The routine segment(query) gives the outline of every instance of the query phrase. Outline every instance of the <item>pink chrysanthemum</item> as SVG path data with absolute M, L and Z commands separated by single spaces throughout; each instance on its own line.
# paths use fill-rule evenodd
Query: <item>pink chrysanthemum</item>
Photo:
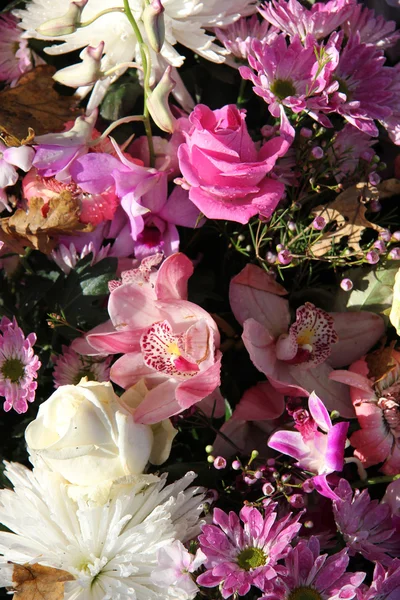
M 390 555 L 394 556 L 400 552 L 400 538 L 394 527 L 390 506 L 371 499 L 367 489 L 354 491 L 354 497 L 352 487 L 345 479 L 341 479 L 335 491 L 339 498 L 333 501 L 333 512 L 338 529 L 341 533 L 349 550 L 350 556 L 360 552 L 367 560 L 378 561 L 387 566 L 393 561 Z
M 0 81 L 8 83 L 13 87 L 21 76 L 25 73 L 33 69 L 32 56 L 27 40 L 20 38 L 23 32 L 18 26 L 18 21 L 12 14 L 4 14 L 0 16 Z
M 361 43 L 359 33 L 350 38 L 340 53 L 338 64 L 333 74 L 333 78 L 339 83 L 339 88 L 334 101 L 337 105 L 334 110 L 344 117 L 349 123 L 365 133 L 374 137 L 378 135 L 378 130 L 374 120 L 383 121 L 392 115 L 391 100 L 393 95 L 391 87 L 394 74 L 392 68 L 384 66 L 385 60 L 382 50 L 374 46 Z
M 326 37 L 346 20 L 351 14 L 353 10 L 353 0 L 332 0 L 326 3 L 316 2 L 309 10 L 296 0 L 271 0 L 260 9 L 260 12 L 267 21 L 291 37 L 298 35 L 304 40 L 308 34 L 312 34 L 316 39 L 321 39 Z
M 355 174 L 361 166 L 364 167 L 370 164 L 375 154 L 372 146 L 378 142 L 361 131 L 347 123 L 344 128 L 336 135 L 332 146 L 328 149 L 327 154 L 329 162 L 334 172 L 335 177 L 338 182 Z
M 292 112 L 297 113 L 307 110 L 312 117 L 321 121 L 320 111 L 327 111 L 327 100 L 323 94 L 330 80 L 330 59 L 325 49 L 317 47 L 311 35 L 307 40 L 304 47 L 297 35 L 288 43 L 286 37 L 281 34 L 274 39 L 271 44 L 264 44 L 258 40 L 253 40 L 248 60 L 251 68 L 242 65 L 239 70 L 242 77 L 251 80 L 254 85 L 253 89 L 255 93 L 263 98 L 268 105 L 269 111 L 275 117 L 281 117 L 281 122 L 291 129 L 285 114 L 285 108 L 289 108 Z M 323 122 L 327 127 L 331 124 L 325 116 Z
M 242 596 L 247 594 L 252 585 L 264 592 L 268 589 L 269 581 L 276 577 L 278 573 L 286 574 L 286 569 L 277 565 L 277 561 L 285 557 L 290 550 L 290 543 L 302 526 L 298 522 L 301 512 L 297 516 L 289 515 L 277 521 L 276 503 L 271 503 L 265 507 L 265 517 L 257 509 L 250 506 L 243 507 L 240 512 L 240 518 L 244 526 L 240 522 L 239 518 L 233 511 L 228 515 L 218 508 L 214 509 L 213 521 L 215 525 L 205 525 L 199 538 L 201 549 L 207 557 L 206 565 L 207 571 L 197 578 L 197 584 L 206 587 L 214 587 L 219 585 L 223 599 L 235 594 Z
M 391 563 L 387 571 L 381 564 L 377 563 L 374 570 L 373 580 L 369 588 L 362 586 L 366 588 L 359 592 L 358 600 L 397 600 L 400 596 L 400 560 L 396 558 Z
M 217 28 L 214 30 L 216 35 L 219 40 L 232 55 L 237 58 L 242 60 L 246 60 L 249 53 L 252 40 L 257 39 L 269 45 L 277 36 L 280 30 L 270 25 L 266 20 L 260 21 L 256 14 L 248 18 L 242 18 L 229 26 L 224 28 Z
M 53 376 L 55 388 L 65 385 L 77 385 L 84 376 L 90 381 L 106 382 L 110 380 L 110 365 L 112 358 L 110 357 L 103 360 L 98 357 L 92 357 L 82 356 L 66 346 L 62 346 L 62 354 L 54 360 L 54 365 Z
M 350 37 L 358 32 L 361 43 L 372 45 L 385 49 L 395 45 L 400 37 L 400 31 L 396 31 L 396 21 L 387 21 L 382 15 L 376 15 L 375 11 L 363 6 L 362 4 L 358 4 L 353 7 L 350 17 L 343 23 L 342 27 L 347 37 Z
M 0 396 L 5 396 L 4 410 L 8 412 L 13 408 L 19 414 L 26 412 L 28 408 L 28 402 L 33 402 L 35 398 L 35 392 L 37 385 L 36 379 L 38 370 L 41 364 L 32 347 L 36 341 L 36 335 L 32 332 L 25 338 L 23 331 L 19 328 L 15 317 L 12 322 L 6 317 L 3 317 L 0 322 Z
M 320 556 L 320 541 L 314 536 L 307 540 L 301 540 L 285 559 L 285 563 L 288 573 L 285 577 L 277 577 L 273 582 L 273 589 L 263 596 L 262 600 L 299 600 L 303 599 L 318 600 L 337 600 L 341 598 L 350 600 L 356 596 L 357 590 L 365 577 L 365 573 L 361 572 L 352 573 L 346 571 L 349 562 L 349 558 L 346 549 L 330 556 L 326 554 Z

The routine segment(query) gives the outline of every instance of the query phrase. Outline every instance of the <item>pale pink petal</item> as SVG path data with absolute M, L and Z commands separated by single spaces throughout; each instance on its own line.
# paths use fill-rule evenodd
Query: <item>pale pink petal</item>
M 115 331 L 111 332 L 105 333 L 91 333 L 87 334 L 86 339 L 91 346 L 100 352 L 108 354 L 117 354 L 121 353 L 125 354 L 131 352 L 140 351 L 140 340 L 143 330 L 127 330 Z
M 350 395 L 353 403 L 361 400 L 365 400 L 369 402 L 376 401 L 376 394 L 372 388 L 372 384 L 366 377 L 355 372 L 342 370 L 334 370 L 329 374 L 329 378 L 333 381 L 339 382 L 351 387 Z
M 308 404 L 309 402 L 309 410 L 312 417 L 322 431 L 327 432 L 332 428 L 332 423 L 328 412 L 322 401 L 318 397 L 313 391 L 309 397 Z
M 205 398 L 198 403 L 198 408 L 202 410 L 208 417 L 220 418 L 224 416 L 225 412 L 225 401 L 219 389 L 217 389 Z
M 287 300 L 280 297 L 287 292 L 268 275 L 258 267 L 254 267 L 249 270 L 250 264 L 244 270 L 231 280 L 229 295 L 230 303 L 233 313 L 240 324 L 242 324 L 248 319 L 255 319 L 267 328 L 271 336 L 276 338 L 283 333 L 287 333 L 290 322 L 290 318 L 289 305 Z M 258 268 L 258 273 L 253 270 Z
M 193 264 L 183 253 L 176 253 L 166 259 L 162 264 L 158 272 L 155 287 L 155 293 L 158 300 L 165 301 L 173 299 L 177 300 L 182 299 L 187 300 L 187 284 L 188 280 L 193 273 Z
M 268 376 L 274 372 L 275 364 L 277 362 L 273 340 L 267 329 L 261 324 L 253 318 L 249 318 L 244 323 L 242 338 L 251 360 L 256 368 L 267 376 Z
M 21 146 L 19 147 L 14 147 L 8 148 L 4 151 L 3 156 L 6 161 L 11 164 L 27 172 L 31 168 L 33 159 L 35 155 L 35 152 L 33 148 L 26 146 Z
M 179 384 L 176 390 L 176 398 L 182 410 L 188 408 L 213 392 L 220 384 L 220 375 L 222 354 L 217 350 L 215 363 L 211 367 L 180 383 Z
M 370 312 L 359 311 L 361 312 L 335 313 L 330 313 L 334 320 L 334 328 L 340 340 L 332 347 L 328 362 L 335 368 L 339 368 L 351 364 L 369 351 L 385 333 L 385 327 L 383 319 L 380 316 Z
M 193 324 L 186 332 L 184 339 L 184 348 L 186 353 L 198 363 L 203 363 L 209 358 L 213 363 L 213 358 L 211 355 L 214 349 L 210 345 L 212 346 L 212 332 L 205 320 L 200 320 Z
M 14 185 L 18 180 L 18 175 L 15 168 L 10 164 L 0 157 L 0 189 L 9 186 Z
M 304 442 L 300 432 L 280 430 L 273 434 L 268 441 L 268 446 L 279 452 L 283 453 L 299 461 L 309 454 L 309 448 Z
M 126 354 L 117 360 L 113 365 L 110 374 L 110 379 L 122 387 L 122 388 L 127 389 L 138 382 L 138 381 L 143 378 L 147 381 L 155 379 L 158 383 L 166 379 L 165 375 L 161 375 L 145 365 L 141 353 L 134 352 Z
M 279 360 L 288 361 L 292 360 L 296 355 L 298 351 L 299 347 L 297 341 L 297 336 L 292 334 L 292 332 L 289 334 L 282 334 L 278 339 L 276 343 L 276 355 Z
M 233 412 L 232 419 L 248 421 L 248 420 L 257 421 L 274 419 L 280 417 L 285 408 L 285 403 L 284 396 L 277 391 L 269 382 L 259 382 L 244 393 L 240 401 Z
M 136 410 L 134 415 L 134 419 L 136 423 L 150 424 L 157 423 L 174 415 L 182 411 L 182 408 L 176 398 L 176 390 L 179 382 L 174 379 L 169 379 L 158 385 L 149 392 Z
M 143 328 L 163 319 L 159 309 L 156 304 L 154 290 L 149 286 L 144 285 L 140 287 L 135 283 L 122 285 L 114 290 L 110 295 L 108 309 L 111 320 L 116 328 L 125 328 L 136 329 Z
M 100 352 L 91 345 L 88 340 L 88 335 L 99 333 L 103 334 L 113 332 L 115 332 L 115 328 L 110 320 L 109 320 L 104 323 L 102 323 L 94 328 L 88 332 L 81 338 L 76 338 L 72 343 L 70 348 L 79 354 L 90 356 L 95 356 L 101 354 L 108 354 L 108 350 L 104 352 Z
M 156 304 L 162 316 L 154 320 L 168 320 L 176 334 L 184 333 L 190 326 L 200 320 L 204 320 L 208 325 L 214 334 L 214 339 L 215 347 L 219 347 L 220 341 L 220 337 L 218 329 L 210 314 L 199 306 L 191 302 L 183 300 L 172 300 L 164 302 L 157 302 Z

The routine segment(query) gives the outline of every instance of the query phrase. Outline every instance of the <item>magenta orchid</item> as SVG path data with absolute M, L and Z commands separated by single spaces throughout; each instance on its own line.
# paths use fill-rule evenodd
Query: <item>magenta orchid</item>
M 308 400 L 309 411 L 302 409 L 295 410 L 293 414 L 295 426 L 298 431 L 282 430 L 275 432 L 270 438 L 268 442 L 269 447 L 297 459 L 296 466 L 316 474 L 313 480 L 315 487 L 324 495 L 334 498 L 335 494 L 331 491 L 326 481 L 326 476 L 330 474 L 343 469 L 344 461 L 344 452 L 349 422 L 341 422 L 333 425 L 328 412 L 323 403 L 315 394 L 311 393 Z
M 290 514 L 278 520 L 275 510 L 277 504 L 269 503 L 265 508 L 264 516 L 255 508 L 248 506 L 243 507 L 240 512 L 240 518 L 232 511 L 228 515 L 218 508 L 214 509 L 213 518 L 214 525 L 204 525 L 199 539 L 201 549 L 207 557 L 206 566 L 207 571 L 197 578 L 197 583 L 205 587 L 213 587 L 220 586 L 222 598 L 228 598 L 235 593 L 240 596 L 246 595 L 253 586 L 264 592 L 268 589 L 270 581 L 276 577 L 278 573 L 286 573 L 286 569 L 277 564 L 279 560 L 285 557 L 290 549 L 290 543 L 302 526 L 298 521 L 301 513 L 296 516 Z
M 309 303 L 298 309 L 295 323 L 290 325 L 289 303 L 284 297 L 287 291 L 262 269 L 254 265 L 249 264 L 236 276 L 232 279 L 230 287 L 230 304 L 236 318 L 243 327 L 242 339 L 255 367 L 265 374 L 272 385 L 280 392 L 294 396 L 306 396 L 313 391 L 322 398 L 329 410 L 338 410 L 343 417 L 354 417 L 354 412 L 348 391 L 344 385 L 336 386 L 328 377 L 333 368 L 349 364 L 377 342 L 384 332 L 384 321 L 375 314 L 366 312 L 329 314 Z
M 277 159 L 285 154 L 290 145 L 282 136 L 278 136 L 265 143 L 259 151 L 248 133 L 245 121 L 245 111 L 237 109 L 235 105 L 228 105 L 214 111 L 199 103 L 189 117 L 192 127 L 189 132 L 185 132 L 186 142 L 179 147 L 178 154 L 179 163 L 184 179 L 182 184 L 189 189 L 189 198 L 205 216 L 211 219 L 225 219 L 246 224 L 251 217 L 259 213 L 266 217 L 270 217 L 284 194 L 284 185 L 268 176 L 275 164 Z
M 187 299 L 187 281 L 194 270 L 191 261 L 183 254 L 174 254 L 163 262 L 151 284 L 150 268 L 135 269 L 126 280 L 111 291 L 108 307 L 111 321 L 100 326 L 86 336 L 86 341 L 71 346 L 77 351 L 86 354 L 102 354 L 125 353 L 111 368 L 111 380 L 126 389 L 143 379 L 150 391 L 135 413 L 135 420 L 140 423 L 154 423 L 181 412 L 209 395 L 219 386 L 221 354 L 218 350 L 219 344 L 219 334 L 216 324 L 207 312 Z M 155 260 L 149 256 L 148 261 Z
M 350 394 L 360 427 L 360 429 L 352 434 L 350 442 L 355 449 L 354 454 L 366 467 L 381 463 L 380 471 L 388 475 L 398 475 L 400 467 L 400 353 L 391 348 L 389 355 L 383 355 L 385 371 L 382 376 L 375 377 L 370 372 L 367 360 L 363 358 L 352 364 L 348 371 L 337 370 L 330 374 L 330 379 L 350 386 Z

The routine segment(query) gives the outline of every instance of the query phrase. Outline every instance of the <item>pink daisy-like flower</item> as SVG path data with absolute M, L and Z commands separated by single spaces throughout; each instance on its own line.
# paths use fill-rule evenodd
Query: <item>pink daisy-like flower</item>
M 357 33 L 360 35 L 360 42 L 370 45 L 374 45 L 384 49 L 388 48 L 396 44 L 400 36 L 400 31 L 396 31 L 396 21 L 387 21 L 382 15 L 376 15 L 375 11 L 363 6 L 362 4 L 356 4 L 353 8 L 349 18 L 342 24 L 342 28 L 348 38 Z
M 338 529 L 343 537 L 351 556 L 360 553 L 367 559 L 373 561 L 378 561 L 387 566 L 391 564 L 392 560 L 391 556 L 396 556 L 400 550 L 400 538 L 394 527 L 390 506 L 371 499 L 367 489 L 362 491 L 355 489 L 353 497 L 353 490 L 347 480 L 341 479 L 335 491 L 339 499 L 333 501 L 333 512 Z
M 267 21 L 291 37 L 298 35 L 304 40 L 308 34 L 312 34 L 316 39 L 321 39 L 326 37 L 346 20 L 351 14 L 354 8 L 353 4 L 353 0 L 332 0 L 326 3 L 317 2 L 309 9 L 305 7 L 296 0 L 271 0 L 260 9 L 260 12 Z
M 268 589 L 269 581 L 279 574 L 286 574 L 286 570 L 276 563 L 290 552 L 290 544 L 302 525 L 298 522 L 301 512 L 296 517 L 291 514 L 277 521 L 276 503 L 266 504 L 264 517 L 257 509 L 250 506 L 243 507 L 240 512 L 240 518 L 232 511 L 228 515 L 218 508 L 214 509 L 213 519 L 214 525 L 204 525 L 199 539 L 201 547 L 207 558 L 205 565 L 208 570 L 197 578 L 197 584 L 206 587 L 213 587 L 220 586 L 222 597 L 227 598 L 234 594 L 242 596 L 247 594 L 252 585 L 264 592 Z
M 20 38 L 23 32 L 18 26 L 18 21 L 12 14 L 4 14 L 0 16 L 0 81 L 10 84 L 13 88 L 21 76 L 25 73 L 33 69 L 32 54 L 28 46 L 28 40 Z
M 343 599 L 350 600 L 356 596 L 357 590 L 365 577 L 365 572 L 346 572 L 349 561 L 348 553 L 346 549 L 330 556 L 326 554 L 320 555 L 320 543 L 317 537 L 313 536 L 308 540 L 301 540 L 285 559 L 285 566 L 289 572 L 284 578 L 278 576 L 273 582 L 273 589 L 263 596 L 262 600 L 334 600 Z
M 254 85 L 253 89 L 255 93 L 263 98 L 268 105 L 270 113 L 276 118 L 281 117 L 282 130 L 294 138 L 294 129 L 289 125 L 285 112 L 285 107 L 296 113 L 307 110 L 312 117 L 322 122 L 327 126 L 331 125 L 327 117 L 321 116 L 320 111 L 328 110 L 327 100 L 323 94 L 330 82 L 331 58 L 324 48 L 320 49 L 316 46 L 314 38 L 309 36 L 304 47 L 298 35 L 288 42 L 286 36 L 282 34 L 274 39 L 271 44 L 265 44 L 257 40 L 253 40 L 248 60 L 251 68 L 244 66 L 240 67 L 239 72 L 243 78 L 251 80 Z
M 397 600 L 400 596 L 400 560 L 395 557 L 387 570 L 381 564 L 377 563 L 374 570 L 373 576 L 373 580 L 369 588 L 363 585 L 363 589 L 359 591 L 358 600 Z
M 391 87 L 394 74 L 393 69 L 384 65 L 386 59 L 381 49 L 375 46 L 361 43 L 359 33 L 350 38 L 344 47 L 340 52 L 338 64 L 332 75 L 339 85 L 338 92 L 334 94 L 331 100 L 333 105 L 337 104 L 333 109 L 341 115 L 352 125 L 367 134 L 376 137 L 379 132 L 374 120 L 384 121 L 392 115 L 391 101 L 393 94 Z M 339 37 L 336 41 L 336 48 L 340 41 Z
M 37 387 L 36 376 L 41 364 L 32 347 L 36 341 L 36 335 L 32 332 L 25 338 L 23 331 L 19 327 L 14 316 L 12 323 L 7 317 L 3 317 L 0 322 L 0 396 L 4 396 L 5 400 L 3 408 L 7 412 L 13 408 L 19 414 L 26 412 L 28 408 L 28 402 L 33 402 L 35 398 L 35 391 Z
M 191 554 L 179 540 L 175 540 L 173 543 L 160 549 L 157 554 L 157 558 L 158 566 L 151 572 L 151 579 L 158 587 L 166 589 L 173 589 L 179 598 L 182 592 L 182 599 L 190 600 L 196 596 L 198 588 L 193 579 L 192 575 L 202 565 L 206 558 L 205 554 L 199 549 L 197 551 L 195 555 Z
M 54 365 L 53 376 L 55 388 L 65 385 L 77 385 L 84 376 L 90 381 L 106 382 L 110 380 L 110 364 L 113 357 L 109 357 L 103 360 L 98 357 L 88 357 L 78 354 L 67 346 L 63 346 L 61 355 L 54 360 Z
M 364 167 L 370 163 L 374 157 L 375 153 L 372 147 L 378 141 L 373 139 L 368 135 L 357 129 L 350 124 L 346 124 L 344 128 L 335 136 L 332 146 L 328 149 L 327 154 L 329 162 L 334 172 L 334 176 L 338 182 L 355 174 L 362 163 Z
M 235 58 L 240 59 L 238 62 L 247 60 L 252 40 L 257 39 L 269 45 L 277 36 L 280 30 L 270 25 L 266 20 L 260 21 L 256 15 L 253 15 L 249 18 L 242 18 L 229 26 L 224 28 L 217 28 L 214 30 L 216 35 L 219 40 L 225 47 Z M 229 62 L 229 57 L 227 63 L 234 65 L 235 61 Z

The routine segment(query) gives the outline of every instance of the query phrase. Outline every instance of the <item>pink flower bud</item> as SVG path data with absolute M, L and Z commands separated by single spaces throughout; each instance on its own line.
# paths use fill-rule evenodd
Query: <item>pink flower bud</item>
M 277 255 L 273 252 L 269 251 L 266 254 L 265 259 L 269 264 L 273 264 L 275 263 L 277 259 Z
M 326 220 L 321 216 L 316 216 L 312 223 L 312 227 L 316 230 L 320 231 L 321 230 L 326 226 Z
M 241 464 L 238 460 L 234 460 L 232 463 L 232 469 L 236 470 L 240 470 L 241 468 Z
M 398 247 L 391 249 L 388 255 L 388 258 L 391 260 L 400 260 L 400 248 Z
M 292 494 L 289 499 L 289 503 L 295 508 L 299 508 L 299 509 L 304 507 L 304 497 L 300 494 Z
M 214 467 L 219 470 L 222 469 L 224 469 L 226 466 L 226 459 L 221 456 L 217 456 L 219 457 L 216 457 L 213 463 Z
M 271 483 L 267 482 L 262 487 L 262 491 L 265 496 L 269 496 L 273 494 L 275 492 L 275 488 L 274 487 Z
M 282 249 L 278 254 L 278 259 L 279 263 L 283 265 L 287 265 L 291 263 L 292 261 L 292 256 L 289 250 L 287 249 Z
M 292 232 L 296 231 L 296 225 L 293 221 L 289 221 L 287 224 L 288 229 Z
M 393 234 L 393 236 L 394 240 L 399 241 L 400 241 L 400 231 L 395 231 Z
M 381 180 L 381 177 L 375 171 L 371 173 L 370 173 L 368 178 L 371 185 L 375 186 L 379 184 Z
M 386 246 L 383 240 L 376 240 L 373 245 L 376 250 L 381 254 L 385 253 L 386 251 Z
M 302 485 L 302 488 L 305 493 L 310 493 L 315 490 L 314 484 L 312 478 L 305 480 Z
M 344 291 L 351 291 L 353 288 L 353 284 L 352 280 L 348 278 L 345 278 L 341 281 L 340 286 Z
M 390 230 L 386 229 L 379 234 L 379 238 L 385 242 L 389 242 L 390 241 L 392 237 L 392 232 L 391 234 Z
M 142 19 L 147 36 L 150 47 L 157 53 L 159 53 L 164 43 L 165 35 L 164 8 L 160 0 L 152 0 L 145 8 L 143 12 Z
M 69 66 L 56 72 L 53 77 L 54 80 L 66 86 L 76 88 L 81 86 L 85 86 L 93 84 L 102 77 L 101 66 L 101 59 L 104 48 L 104 43 L 102 40 L 97 47 L 89 46 L 83 49 L 79 56 L 83 62 Z
M 36 31 L 43 36 L 53 37 L 64 36 L 75 32 L 79 26 L 80 19 L 82 11 L 89 0 L 76 0 L 71 2 L 67 11 L 64 15 L 49 20 L 39 26 Z
M 170 109 L 168 99 L 170 94 L 174 88 L 176 83 L 171 76 L 172 67 L 169 65 L 165 71 L 160 81 L 150 95 L 147 102 L 148 109 L 155 123 L 160 129 L 168 133 L 173 133 L 175 126 L 176 120 Z
M 311 151 L 311 155 L 316 159 L 321 159 L 324 155 L 323 149 L 319 146 L 314 146 Z
M 307 139 L 312 137 L 313 133 L 311 129 L 303 127 L 303 128 L 300 129 L 300 135 L 305 138 L 307 138 Z
M 369 264 L 375 264 L 379 262 L 380 258 L 379 253 L 375 250 L 370 250 L 366 255 L 366 259 Z

